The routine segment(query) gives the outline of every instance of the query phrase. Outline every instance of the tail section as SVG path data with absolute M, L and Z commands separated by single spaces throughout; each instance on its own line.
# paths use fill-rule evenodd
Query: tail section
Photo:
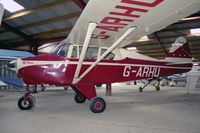
M 192 63 L 192 57 L 190 49 L 186 39 L 183 37 L 179 37 L 179 39 L 178 37 L 173 45 L 172 43 L 172 47 L 167 55 L 165 59 L 165 61 L 170 62 L 178 62 L 176 63 L 180 62 L 187 63 Z

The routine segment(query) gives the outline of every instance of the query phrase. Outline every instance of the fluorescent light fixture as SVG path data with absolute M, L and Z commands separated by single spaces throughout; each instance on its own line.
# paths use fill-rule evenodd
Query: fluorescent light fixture
M 193 63 L 194 66 L 198 66 L 200 64 L 198 63 Z
M 194 29 L 190 29 L 190 33 L 193 34 L 200 34 L 200 28 L 196 28 Z
M 135 47 L 128 47 L 125 49 L 130 50 L 137 50 L 137 48 Z
M 12 13 L 20 10 L 24 9 L 24 7 L 20 5 L 16 2 L 12 0 L 0 0 L 0 3 L 2 3 L 5 9 Z
M 144 36 L 139 39 L 148 39 L 148 36 Z
M 142 37 L 138 40 L 135 42 L 139 42 L 147 41 L 151 40 L 147 37 L 149 36 L 144 36 Z

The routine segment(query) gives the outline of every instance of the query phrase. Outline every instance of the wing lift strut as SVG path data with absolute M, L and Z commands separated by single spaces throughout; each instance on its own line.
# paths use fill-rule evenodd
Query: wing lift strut
M 100 113 L 104 111 L 106 107 L 106 102 L 100 97 L 95 97 L 97 96 L 96 94 L 95 85 L 89 84 L 79 84 L 79 81 L 85 77 L 101 60 L 118 46 L 121 42 L 123 40 L 134 30 L 136 29 L 136 27 L 132 27 L 127 30 L 117 41 L 100 56 L 84 73 L 79 76 L 81 68 L 83 64 L 83 60 L 84 60 L 89 43 L 92 35 L 92 33 L 95 29 L 97 25 L 97 23 L 93 22 L 89 22 L 88 29 L 86 34 L 85 41 L 84 41 L 80 57 L 75 73 L 73 80 L 73 84 L 72 88 L 76 91 L 75 100 L 78 103 L 82 103 L 84 102 L 86 98 L 92 101 L 90 103 L 90 108 L 92 112 L 96 113 Z
M 76 84 L 85 76 L 106 56 L 118 46 L 128 35 L 134 31 L 137 27 L 134 26 L 129 28 L 115 43 L 96 60 L 83 74 L 79 76 L 80 70 L 82 66 L 83 62 L 83 60 L 85 56 L 89 43 L 90 39 L 92 35 L 92 33 L 96 27 L 97 25 L 97 23 L 93 22 L 89 22 L 89 24 L 87 32 L 83 46 L 82 50 L 78 64 L 75 74 L 73 81 L 73 84 Z

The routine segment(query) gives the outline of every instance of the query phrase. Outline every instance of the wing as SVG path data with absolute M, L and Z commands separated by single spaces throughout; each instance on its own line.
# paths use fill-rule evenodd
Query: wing
M 2 86 L 6 86 L 8 84 L 6 84 L 2 81 L 0 81 L 0 88 Z
M 188 16 L 193 13 L 197 12 L 200 6 L 200 1 L 198 0 L 139 0 L 90 0 L 69 35 L 65 40 L 69 43 L 81 45 L 83 44 L 88 26 L 88 22 L 93 21 L 99 23 L 93 33 L 92 38 L 90 41 L 90 45 L 109 47 L 132 26 L 136 26 L 138 28 L 128 36 L 118 47 L 122 47 L 127 45 L 137 40 L 145 35 L 148 35 L 156 31 L 160 30 L 173 23 L 183 18 Z
M 33 53 L 23 51 L 9 50 L 0 49 L 0 60 L 11 59 L 15 59 L 23 57 L 33 57 L 36 55 L 31 54 Z
M 31 53 L 23 51 L 7 50 L 0 49 L 0 86 L 2 85 L 6 85 L 3 83 L 14 85 L 19 87 L 23 87 L 23 82 L 21 78 L 15 78 L 14 73 L 9 71 L 12 71 L 10 70 L 6 67 L 6 65 L 7 63 L 11 61 L 18 59 L 16 58 L 27 57 L 33 57 L 35 56 Z M 6 72 L 6 76 L 3 74 L 1 73 L 5 71 Z
M 24 85 L 24 84 L 21 78 L 12 78 L 4 77 L 0 77 L 0 80 L 3 84 L 3 82 L 9 84 L 20 87 L 23 87 Z M 4 83 L 4 85 L 5 85 L 5 84 Z

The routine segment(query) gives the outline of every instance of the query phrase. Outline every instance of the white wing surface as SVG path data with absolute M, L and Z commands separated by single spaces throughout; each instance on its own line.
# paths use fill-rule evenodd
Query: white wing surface
M 90 45 L 109 47 L 124 33 L 132 26 L 136 26 L 138 28 L 132 32 L 118 47 L 122 47 L 127 45 L 135 41 L 145 35 L 147 35 L 162 29 L 171 24 L 198 11 L 200 6 L 200 0 L 90 0 L 70 33 L 66 40 L 68 42 L 74 44 L 82 45 L 84 41 L 88 26 L 88 23 L 91 21 L 98 23 L 96 28 L 93 33 L 92 37 L 90 41 Z

